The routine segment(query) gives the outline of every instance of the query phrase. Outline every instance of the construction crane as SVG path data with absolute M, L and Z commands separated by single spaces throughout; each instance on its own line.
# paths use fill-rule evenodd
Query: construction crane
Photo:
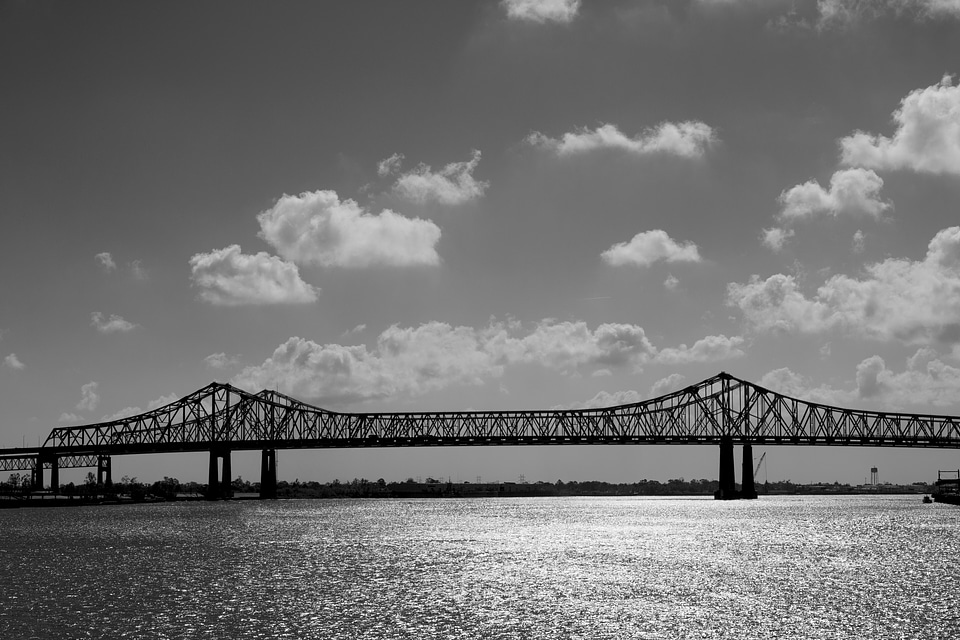
M 761 466 L 765 460 L 766 453 L 764 451 L 756 465 L 754 472 L 754 478 L 756 478 L 759 472 Z M 765 480 L 764 484 L 767 485 L 767 479 L 766 468 L 764 465 L 765 473 Z

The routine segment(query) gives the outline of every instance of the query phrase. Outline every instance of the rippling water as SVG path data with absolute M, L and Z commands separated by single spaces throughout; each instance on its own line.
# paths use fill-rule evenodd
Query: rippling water
M 738 638 L 954 639 L 960 636 L 960 507 L 922 504 L 919 497 L 766 497 L 754 502 L 718 502 L 706 499 L 582 498 L 297 501 L 169 504 L 0 511 L 0 638 L 545 638 Z

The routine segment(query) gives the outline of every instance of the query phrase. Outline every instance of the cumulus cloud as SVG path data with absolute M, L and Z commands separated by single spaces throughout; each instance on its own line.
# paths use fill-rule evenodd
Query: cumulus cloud
M 502 0 L 501 4 L 504 8 L 508 17 L 513 19 L 539 23 L 555 22 L 560 23 L 569 23 L 576 17 L 582 0 Z
M 422 164 L 412 171 L 401 175 L 394 184 L 393 191 L 396 195 L 421 204 L 433 201 L 446 205 L 458 205 L 480 198 L 489 186 L 489 182 L 479 181 L 472 176 L 481 158 L 481 152 L 474 149 L 469 161 L 449 163 L 437 172 L 432 171 L 430 165 Z
M 676 291 L 679 287 L 679 279 L 672 275 L 673 274 L 668 274 L 667 278 L 665 279 L 663 284 L 664 288 L 670 291 Z
M 83 420 L 81 416 L 71 413 L 63 412 L 58 419 L 58 423 L 77 423 Z
M 652 129 L 646 131 L 631 138 L 624 134 L 614 124 L 604 124 L 591 131 L 585 128 L 563 134 L 561 138 L 551 138 L 539 132 L 534 132 L 527 137 L 527 142 L 533 146 L 545 149 L 562 156 L 589 152 L 600 149 L 618 149 L 634 155 L 669 154 L 687 158 L 698 158 L 703 156 L 709 147 L 717 141 L 715 133 L 711 127 L 699 121 L 686 121 L 678 123 L 664 122 Z
M 930 242 L 925 259 L 918 261 L 892 258 L 867 266 L 861 278 L 842 275 L 831 276 L 811 298 L 804 294 L 793 276 L 777 274 L 762 280 L 756 275 L 746 284 L 728 284 L 727 303 L 740 309 L 746 322 L 756 330 L 815 333 L 838 329 L 876 340 L 895 340 L 908 344 L 960 344 L 960 227 L 950 227 L 937 233 Z
M 795 231 L 791 229 L 778 227 L 764 229 L 761 234 L 761 241 L 763 245 L 775 252 L 781 251 L 789 239 L 795 235 Z
M 261 230 L 258 235 L 278 251 L 282 257 L 298 264 L 355 268 L 379 265 L 400 267 L 419 265 L 437 265 L 441 262 L 434 248 L 440 237 L 440 229 L 432 222 L 418 218 L 410 219 L 387 209 L 376 215 L 369 214 L 352 199 L 341 201 L 335 192 L 322 190 L 293 196 L 285 195 L 270 209 L 257 215 Z
M 148 279 L 149 277 L 147 270 L 143 266 L 141 260 L 134 260 L 130 265 L 130 270 L 132 275 L 135 279 L 143 281 Z
M 840 140 L 842 163 L 878 169 L 903 169 L 938 174 L 960 174 L 960 86 L 953 86 L 952 77 L 947 75 L 937 84 L 910 92 L 901 102 L 900 108 L 892 114 L 896 129 L 892 137 L 858 131 Z
M 853 385 L 846 388 L 838 388 L 827 385 L 814 385 L 809 378 L 793 372 L 787 368 L 778 369 L 763 375 L 760 385 L 775 391 L 809 401 L 854 408 L 863 407 L 898 410 L 909 409 L 921 412 L 932 411 L 941 411 L 946 407 L 960 406 L 960 369 L 945 363 L 936 351 L 925 347 L 919 350 L 907 360 L 905 369 L 898 372 L 889 368 L 882 357 L 875 355 L 861 361 L 855 369 Z
M 550 409 L 555 410 L 566 410 L 589 409 L 613 407 L 621 405 L 638 403 L 648 399 L 642 396 L 638 391 L 632 390 L 624 390 L 611 393 L 606 391 L 600 391 L 592 398 L 588 400 L 580 402 L 576 402 L 564 405 L 555 405 Z
M 862 231 L 858 229 L 854 234 L 852 239 L 852 243 L 851 250 L 856 254 L 862 253 L 865 249 L 865 237 Z
M 817 0 L 818 20 L 818 27 L 822 29 L 844 27 L 850 26 L 862 21 L 874 19 L 886 15 L 901 16 L 918 21 L 922 21 L 953 18 L 960 18 L 960 3 L 956 0 Z
M 395 153 L 378 163 L 378 175 L 381 177 L 385 177 L 393 174 L 399 171 L 401 165 L 404 158 L 404 155 L 400 153 Z
M 111 253 L 107 252 L 102 252 L 95 255 L 95 258 L 99 263 L 104 270 L 108 272 L 116 270 L 117 266 L 112 258 Z
M 239 359 L 235 356 L 229 356 L 222 352 L 209 355 L 204 358 L 204 363 L 209 367 L 215 369 L 223 369 L 236 366 L 239 364 Z
M 301 279 L 297 266 L 261 251 L 254 255 L 243 254 L 239 245 L 232 245 L 223 249 L 196 254 L 190 258 L 192 282 L 200 289 L 199 298 L 212 304 L 227 306 L 270 304 L 302 304 L 316 302 L 317 291 Z
M 22 370 L 26 367 L 19 359 L 15 353 L 11 353 L 4 358 L 4 364 L 9 368 L 15 370 Z
M 99 405 L 100 397 L 97 391 L 98 387 L 98 383 L 91 381 L 81 387 L 82 400 L 76 405 L 76 409 L 83 411 L 92 411 Z
M 102 312 L 93 312 L 91 315 L 91 326 L 95 327 L 98 331 L 105 334 L 109 333 L 124 332 L 132 331 L 137 325 L 126 320 L 117 314 L 111 314 L 108 318 Z
M 879 199 L 878 195 L 884 181 L 872 170 L 857 168 L 836 171 L 831 178 L 829 189 L 824 189 L 814 180 L 793 187 L 781 193 L 779 198 L 782 208 L 778 216 L 780 220 L 793 222 L 823 214 L 835 216 L 844 215 L 856 216 L 862 214 L 878 220 L 891 205 Z
M 119 420 L 144 413 L 153 409 L 165 406 L 174 402 L 180 398 L 175 392 L 161 397 L 149 402 L 146 411 L 137 406 L 126 407 L 110 415 L 106 415 L 101 420 L 105 422 Z
M 674 348 L 664 348 L 656 355 L 656 362 L 673 365 L 681 364 L 713 362 L 745 356 L 745 354 L 741 349 L 744 339 L 738 336 L 730 337 L 723 335 L 707 336 L 697 341 L 690 347 L 684 344 Z
M 400 395 L 417 395 L 454 385 L 470 385 L 501 376 L 507 365 L 538 364 L 564 372 L 572 372 L 585 367 L 639 367 L 657 352 L 642 329 L 634 325 L 603 324 L 591 330 L 584 322 L 558 322 L 544 319 L 528 332 L 517 322 L 492 322 L 481 329 L 431 322 L 412 328 L 391 327 L 381 333 L 373 349 L 363 345 L 322 344 L 294 336 L 282 344 L 261 365 L 246 367 L 234 379 L 235 384 L 254 391 L 276 387 L 294 396 L 329 402 L 349 402 Z
M 658 261 L 675 262 L 700 262 L 701 258 L 696 244 L 689 242 L 681 244 L 671 238 L 665 231 L 657 229 L 636 234 L 629 242 L 615 244 L 601 254 L 604 261 L 613 266 L 631 265 L 642 266 L 648 266 Z
M 659 380 L 652 385 L 650 392 L 651 397 L 658 397 L 682 389 L 686 381 L 686 377 L 678 373 L 673 373 Z

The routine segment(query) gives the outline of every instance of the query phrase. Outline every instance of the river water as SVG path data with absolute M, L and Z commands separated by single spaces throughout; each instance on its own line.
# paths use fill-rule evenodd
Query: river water
M 656 639 L 760 638 L 953 639 L 960 636 L 960 507 L 922 504 L 919 496 L 861 496 L 853 497 L 764 497 L 754 502 L 719 502 L 708 499 L 624 498 L 562 498 L 300 501 L 185 503 L 0 511 L 0 638 L 219 638 L 353 638 Z

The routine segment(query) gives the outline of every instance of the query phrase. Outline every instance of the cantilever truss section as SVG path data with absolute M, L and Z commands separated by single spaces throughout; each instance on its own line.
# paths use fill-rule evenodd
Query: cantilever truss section
M 960 417 L 867 411 L 821 405 L 782 395 L 722 372 L 693 386 L 647 401 L 610 407 L 573 410 L 373 413 L 343 413 L 324 410 L 273 391 L 252 394 L 226 384 L 213 383 L 184 398 L 147 413 L 99 424 L 53 429 L 42 448 L 62 455 L 91 453 L 110 454 L 178 451 L 349 447 L 560 444 L 718 443 L 723 438 L 756 444 L 845 445 L 960 448 Z

